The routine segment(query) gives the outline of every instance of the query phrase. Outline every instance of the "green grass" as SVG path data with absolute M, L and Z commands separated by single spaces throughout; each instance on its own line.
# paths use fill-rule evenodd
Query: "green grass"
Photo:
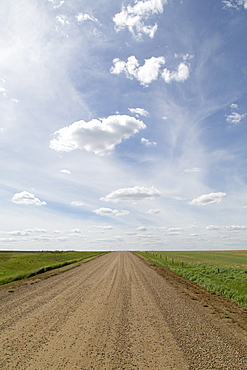
M 104 252 L 88 252 L 66 251 L 54 251 L 34 252 L 28 251 L 24 252 L 14 251 L 0 251 L 0 285 L 6 284 L 14 281 L 19 280 L 33 276 L 47 271 L 65 266 L 74 263 L 81 261 L 88 258 L 96 256 Z
M 140 255 L 147 258 L 151 261 L 169 269 L 175 273 L 194 282 L 202 286 L 208 290 L 216 293 L 234 301 L 242 306 L 247 307 L 247 251 L 210 251 L 208 252 L 136 252 Z

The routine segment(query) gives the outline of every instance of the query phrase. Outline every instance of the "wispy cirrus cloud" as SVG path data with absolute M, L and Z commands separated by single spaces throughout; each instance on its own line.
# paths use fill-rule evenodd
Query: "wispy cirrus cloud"
M 125 139 L 129 138 L 141 130 L 146 128 L 146 126 L 142 121 L 127 115 L 114 115 L 106 118 L 98 119 L 94 119 L 88 122 L 83 121 L 83 120 L 75 122 L 69 126 L 62 128 L 54 133 L 55 138 L 50 141 L 50 148 L 56 151 L 61 151 L 68 152 L 77 149 L 84 149 L 89 152 L 92 152 L 99 155 L 104 155 L 109 154 L 114 150 L 116 145 L 121 143 Z

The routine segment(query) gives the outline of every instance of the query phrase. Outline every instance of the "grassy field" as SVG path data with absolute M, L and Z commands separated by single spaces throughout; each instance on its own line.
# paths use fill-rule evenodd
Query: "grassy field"
M 88 252 L 66 251 L 54 251 L 34 252 L 28 251 L 24 252 L 16 251 L 0 251 L 0 285 L 30 277 L 50 270 L 68 265 L 77 262 L 81 261 L 84 259 L 96 256 L 104 252 Z
M 234 301 L 240 305 L 247 307 L 247 251 L 225 251 L 191 252 L 162 252 L 136 252 L 139 254 L 160 265 L 169 269 L 180 276 L 184 277 L 202 286 L 208 290 L 212 291 Z

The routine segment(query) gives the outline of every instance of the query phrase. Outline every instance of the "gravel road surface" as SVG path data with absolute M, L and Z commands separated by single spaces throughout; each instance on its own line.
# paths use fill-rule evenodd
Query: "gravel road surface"
M 0 288 L 0 369 L 36 370 L 57 369 L 79 369 L 116 370 L 133 369 L 178 370 L 193 369 L 197 370 L 212 369 L 247 370 L 247 332 L 227 317 L 220 317 L 211 306 L 194 299 L 176 284 L 172 284 L 172 276 L 166 279 L 141 259 L 128 252 L 113 252 L 96 258 L 64 273 L 44 279 L 40 278 Z

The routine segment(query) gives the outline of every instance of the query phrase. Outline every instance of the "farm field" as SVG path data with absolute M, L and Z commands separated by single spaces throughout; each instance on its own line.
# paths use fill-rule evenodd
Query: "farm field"
M 151 252 L 138 252 L 136 253 L 163 267 L 167 268 L 180 276 L 188 279 L 193 282 L 198 284 L 212 292 L 219 294 L 247 308 L 247 251 L 207 251 L 187 252 L 183 251 L 179 252 L 163 251 L 153 251 Z
M 87 263 L 46 279 L 37 279 L 31 282 L 25 281 L 2 286 L 0 290 L 0 369 L 7 369 L 105 369 L 114 370 L 118 369 L 189 370 L 223 369 L 236 370 L 246 370 L 247 366 L 246 352 L 247 338 L 246 334 L 247 326 L 245 310 L 221 297 L 211 296 L 207 292 L 197 291 L 201 294 L 194 294 L 190 287 L 169 271 L 170 275 L 164 278 L 157 273 L 153 264 L 128 252 L 111 252 L 92 259 Z
M 96 252 L 60 251 L 43 251 L 45 252 L 27 251 L 23 252 L 19 251 L 0 251 L 0 285 L 1 285 L 33 276 L 34 276 L 47 271 L 69 265 L 83 260 L 89 258 L 96 256 L 104 252 Z

